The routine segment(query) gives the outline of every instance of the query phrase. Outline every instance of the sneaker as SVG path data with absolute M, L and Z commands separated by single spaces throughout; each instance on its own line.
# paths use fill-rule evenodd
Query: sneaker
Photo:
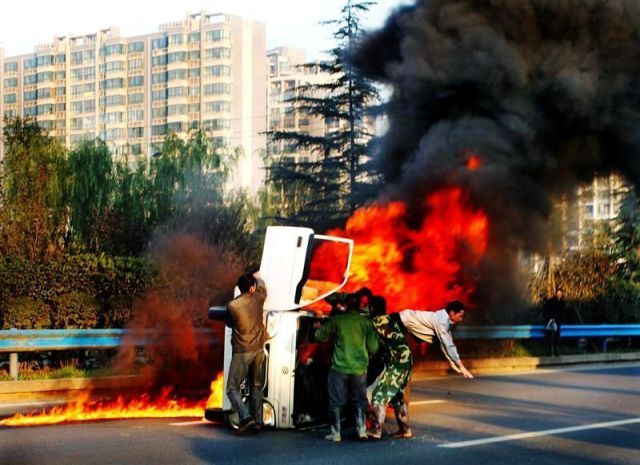
M 368 431 L 367 434 L 369 438 L 369 439 L 376 440 L 380 440 L 382 436 L 382 431 L 378 431 L 377 430 L 373 431 Z
M 253 419 L 249 418 L 246 419 L 240 422 L 239 426 L 235 434 L 240 436 L 246 434 L 252 430 L 256 424 Z
M 399 430 L 391 436 L 395 439 L 412 438 L 412 431 L 409 429 L 405 430 Z
M 339 432 L 336 432 L 332 431 L 332 432 L 324 437 L 325 440 L 335 442 L 341 442 L 341 436 Z

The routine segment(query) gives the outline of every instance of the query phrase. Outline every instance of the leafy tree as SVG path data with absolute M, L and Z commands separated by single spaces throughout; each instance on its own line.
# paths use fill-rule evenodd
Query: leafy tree
M 277 216 L 286 215 L 293 211 L 292 221 L 315 225 L 322 228 L 342 223 L 353 211 L 376 192 L 371 185 L 377 180 L 374 172 L 366 165 L 368 142 L 371 137 L 366 122 L 369 108 L 378 100 L 378 94 L 373 82 L 363 77 L 349 61 L 350 54 L 355 49 L 362 34 L 361 25 L 361 15 L 367 11 L 373 3 L 348 0 L 342 9 L 340 18 L 324 23 L 335 27 L 333 34 L 336 45 L 329 53 L 330 61 L 302 65 L 303 69 L 325 73 L 330 77 L 326 82 L 303 84 L 296 89 L 295 96 L 290 99 L 299 113 L 317 119 L 323 123 L 325 128 L 324 134 L 313 135 L 305 131 L 272 130 L 267 133 L 271 142 L 281 144 L 293 151 L 305 151 L 313 156 L 308 160 L 298 160 L 280 153 L 268 155 L 267 179 L 269 186 L 267 194 L 275 196 L 276 202 L 272 201 L 270 207 L 278 213 L 273 203 L 282 202 L 284 206 Z
M 2 182 L 3 200 L 0 225 L 0 245 L 3 253 L 27 258 L 31 260 L 47 260 L 61 252 L 64 247 L 64 240 L 68 215 L 65 199 L 64 178 L 66 167 L 66 151 L 59 141 L 49 136 L 32 120 L 17 118 L 11 120 L 5 119 L 4 135 L 5 141 L 5 151 Z
M 68 160 L 69 175 L 68 180 L 68 192 L 67 196 L 71 215 L 70 227 L 70 233 L 76 243 L 80 242 L 86 250 L 94 252 L 102 250 L 101 243 L 103 236 L 102 226 L 111 202 L 111 193 L 113 189 L 113 164 L 110 152 L 106 144 L 99 139 L 83 141 L 78 147 L 70 152 Z

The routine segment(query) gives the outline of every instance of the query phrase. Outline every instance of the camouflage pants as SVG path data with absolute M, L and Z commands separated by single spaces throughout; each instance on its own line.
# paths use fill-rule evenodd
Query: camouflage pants
M 412 368 L 412 364 L 396 366 L 392 365 L 386 365 L 382 379 L 374 389 L 372 396 L 372 404 L 379 405 L 383 405 L 390 404 L 394 409 L 404 402 L 404 391 L 409 381 Z

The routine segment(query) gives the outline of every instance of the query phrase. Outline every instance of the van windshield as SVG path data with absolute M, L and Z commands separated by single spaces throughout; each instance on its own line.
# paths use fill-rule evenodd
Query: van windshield
M 313 239 L 313 245 L 309 267 L 308 277 L 302 289 L 301 305 L 316 311 L 329 312 L 331 307 L 322 300 L 328 295 L 339 290 L 347 281 L 352 249 L 352 241 L 332 237 L 315 235 Z

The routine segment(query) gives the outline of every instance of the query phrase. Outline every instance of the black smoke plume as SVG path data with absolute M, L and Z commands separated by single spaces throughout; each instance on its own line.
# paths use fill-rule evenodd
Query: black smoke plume
M 393 12 L 383 28 L 368 35 L 352 60 L 363 73 L 389 85 L 392 92 L 389 105 L 389 128 L 377 159 L 393 194 L 410 202 L 444 186 L 460 185 L 469 193 L 472 202 L 490 217 L 491 246 L 478 297 L 479 303 L 507 302 L 505 291 L 515 287 L 514 268 L 518 251 L 545 252 L 548 239 L 548 221 L 554 200 L 593 176 L 619 172 L 637 187 L 640 180 L 640 2 L 632 0 L 424 0 Z M 472 153 L 480 157 L 481 165 L 473 171 L 466 166 Z

